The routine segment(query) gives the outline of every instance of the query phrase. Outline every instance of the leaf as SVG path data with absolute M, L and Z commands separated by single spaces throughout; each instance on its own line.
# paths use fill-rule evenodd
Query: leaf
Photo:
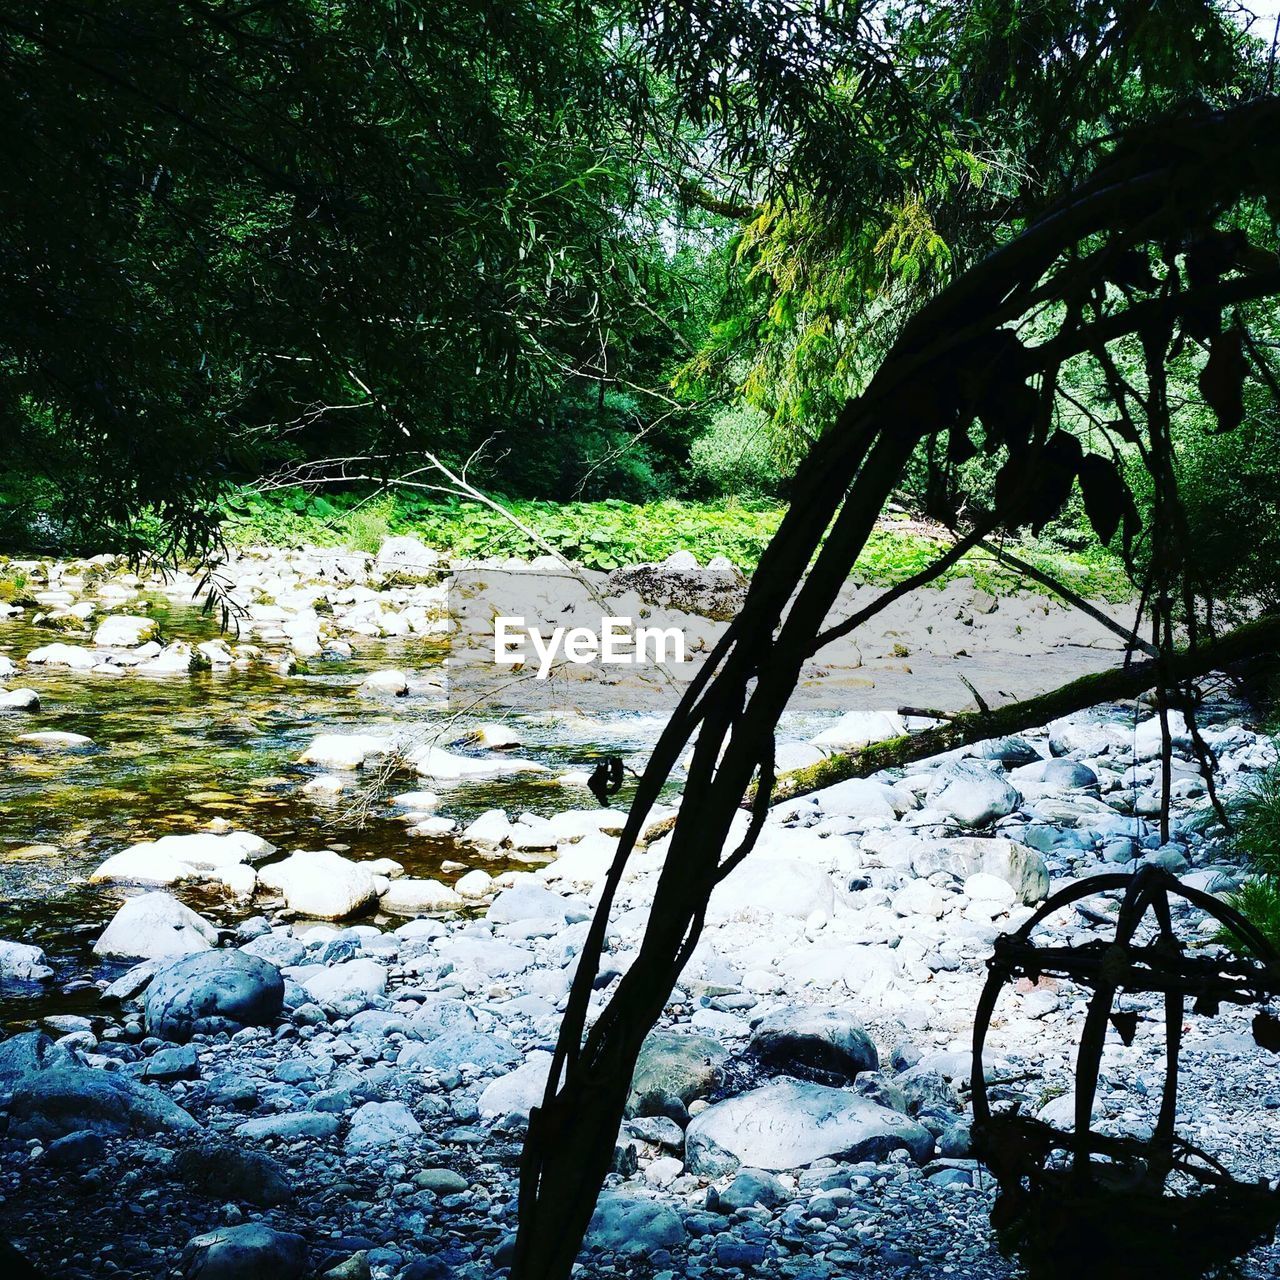
M 1268 1012 L 1260 1012 L 1253 1018 L 1252 1029 L 1255 1041 L 1259 1046 L 1273 1053 L 1280 1052 L 1280 1020 Z
M 1121 254 L 1110 264 L 1109 277 L 1115 284 L 1141 290 L 1151 290 L 1157 288 L 1159 283 L 1152 270 L 1150 261 L 1146 253 L 1135 250 L 1130 250 Z
M 620 789 L 624 776 L 624 766 L 621 758 L 612 756 L 599 763 L 593 771 L 588 781 L 588 788 L 602 806 L 607 806 L 609 798 Z
M 1116 1011 L 1111 1014 L 1110 1020 L 1125 1047 L 1131 1045 L 1135 1037 L 1138 1020 L 1138 1014 L 1134 1011 Z
M 947 459 L 954 464 L 962 464 L 976 455 L 978 451 L 969 434 L 968 424 L 960 422 L 955 422 L 948 433 Z
M 1199 387 L 1206 401 L 1213 410 L 1218 422 L 1218 434 L 1233 431 L 1240 425 L 1244 415 L 1243 386 L 1249 365 L 1243 351 L 1243 335 L 1239 325 L 1232 325 L 1229 329 L 1216 332 L 1210 338 L 1209 357 L 1199 376 Z
M 1100 454 L 1088 454 L 1080 460 L 1078 477 L 1087 517 L 1099 540 L 1105 547 L 1114 537 L 1122 521 L 1134 506 L 1133 500 L 1114 463 Z

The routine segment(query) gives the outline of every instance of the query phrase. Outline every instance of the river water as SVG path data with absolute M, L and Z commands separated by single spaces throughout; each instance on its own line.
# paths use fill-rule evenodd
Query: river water
M 395 667 L 415 675 L 441 670 L 450 652 L 447 639 L 412 637 L 359 640 L 350 660 L 312 660 L 298 674 L 282 675 L 269 664 L 172 676 L 106 675 L 27 665 L 8 684 L 36 688 L 43 706 L 39 715 L 0 714 L 0 937 L 43 946 L 59 976 L 57 990 L 32 987 L 0 996 L 0 1020 L 15 1025 L 52 1010 L 77 1011 L 97 1002 L 97 982 L 120 971 L 92 957 L 91 943 L 125 897 L 140 890 L 122 885 L 91 885 L 87 878 L 104 858 L 137 841 L 200 830 L 217 817 L 264 837 L 281 849 L 334 847 L 352 859 L 395 858 L 410 876 L 456 880 L 458 863 L 497 872 L 513 864 L 451 837 L 411 836 L 389 797 L 391 792 L 425 786 L 442 794 L 439 812 L 463 825 L 488 808 L 545 814 L 595 805 L 587 791 L 560 785 L 557 776 L 619 753 L 638 771 L 664 720 L 653 708 L 585 712 L 555 686 L 517 711 L 492 709 L 521 735 L 520 756 L 548 766 L 548 772 L 450 785 L 397 777 L 369 803 L 367 780 L 352 793 L 324 799 L 303 793 L 304 783 L 318 771 L 297 759 L 319 732 L 429 734 L 447 716 L 442 694 L 373 699 L 357 691 L 370 671 Z M 964 648 L 949 640 L 903 661 L 891 652 L 864 667 L 840 660 L 808 670 L 780 728 L 779 741 L 802 740 L 846 709 L 892 709 L 900 704 L 964 707 L 969 697 L 960 675 L 987 689 L 1022 697 L 1114 661 L 1114 653 L 1068 645 L 1037 652 L 1011 652 L 1008 643 Z M 166 639 L 198 641 L 219 635 L 218 622 L 193 604 L 157 590 L 141 596 L 141 607 L 159 622 Z M 20 663 L 31 650 L 64 638 L 33 624 L 30 609 L 15 620 L 0 621 L 0 653 Z M 230 925 L 255 909 L 218 891 L 182 885 L 178 896 L 220 925 Z M 15 739 L 32 730 L 70 731 L 90 737 L 98 748 L 88 755 L 32 750 Z M 613 803 L 625 809 L 635 782 L 631 776 Z

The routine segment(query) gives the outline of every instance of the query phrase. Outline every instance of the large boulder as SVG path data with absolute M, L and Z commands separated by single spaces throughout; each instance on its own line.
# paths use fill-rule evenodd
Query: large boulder
M 819 867 L 804 864 L 780 855 L 762 853 L 746 859 L 714 888 L 707 913 L 707 919 L 712 922 L 751 916 L 781 916 L 804 920 L 815 912 L 832 913 L 836 902 L 836 888 L 831 876 Z
M 263 858 L 274 852 L 274 846 L 251 832 L 238 831 L 222 834 L 207 832 L 166 836 L 156 840 L 136 843 L 107 859 L 90 875 L 91 882 L 122 881 L 143 884 L 172 884 L 185 880 L 206 878 L 224 870 Z
M 352 916 L 376 904 L 378 897 L 378 887 L 374 876 L 368 869 L 329 850 L 308 851 L 296 850 L 284 861 L 263 867 L 259 873 L 261 883 L 281 893 L 289 910 L 303 916 L 334 920 Z
M 51 979 L 54 975 L 53 970 L 48 966 L 45 954 L 39 946 L 0 939 L 0 984 L 9 981 L 31 982 Z
M 928 806 L 952 819 L 961 826 L 979 828 L 1013 812 L 1020 799 L 1019 792 L 1002 777 L 978 761 L 961 760 L 941 767 L 927 796 Z
M 307 1272 L 307 1247 L 303 1236 L 273 1229 L 262 1223 L 252 1222 L 234 1226 L 220 1227 L 191 1239 L 185 1247 L 182 1258 L 183 1276 L 188 1280 L 297 1280 Z
M 310 997 L 325 1010 L 338 1016 L 349 1017 L 371 1006 L 381 998 L 386 989 L 387 971 L 384 966 L 369 958 L 357 958 L 321 969 L 303 978 L 301 985 Z
M 72 1053 L 64 1046 L 56 1043 L 45 1033 L 38 1031 L 27 1031 L 0 1042 L 0 1092 L 10 1091 L 24 1078 L 34 1073 L 61 1067 L 77 1067 L 78 1063 Z
M 797 1007 L 788 1007 L 768 1015 L 757 1026 L 750 1042 L 750 1052 L 766 1064 L 788 1072 L 811 1071 L 844 1081 L 852 1081 L 859 1073 L 879 1070 L 878 1054 L 872 1039 L 858 1021 L 847 1010 Z
M 640 1259 L 647 1259 L 657 1251 L 671 1249 L 684 1243 L 685 1230 L 679 1215 L 668 1205 L 622 1192 L 605 1192 L 599 1197 L 584 1240 L 587 1249 L 628 1255 Z
M 90 1131 L 106 1136 L 136 1136 L 160 1132 L 195 1133 L 201 1130 L 196 1120 L 157 1089 L 140 1085 L 120 1073 L 76 1067 L 57 1067 L 29 1074 L 18 1082 L 10 1107 L 9 1137 L 48 1140 L 73 1132 Z
M 720 1085 L 729 1055 L 728 1050 L 717 1040 L 705 1036 L 653 1030 L 646 1038 L 637 1057 L 626 1112 L 630 1116 L 660 1113 L 665 1099 L 676 1098 L 686 1104 L 711 1092 Z
M 167 893 L 153 892 L 125 901 L 94 945 L 94 953 L 103 957 L 142 959 L 177 957 L 209 949 L 218 941 L 215 927 Z
M 140 616 L 117 614 L 105 617 L 94 633 L 93 640 L 95 645 L 105 648 L 135 648 L 157 638 L 159 631 L 158 625 L 154 619 Z
M 1027 905 L 1044 900 L 1049 888 L 1049 875 L 1043 856 L 1036 850 L 1003 838 L 957 837 L 922 842 L 912 853 L 912 868 L 917 875 L 928 876 L 938 871 L 945 871 L 960 880 L 965 880 L 979 872 L 998 877 L 1011 885 L 1019 901 Z
M 686 1131 L 686 1162 L 690 1171 L 712 1177 L 735 1172 L 741 1165 L 773 1171 L 801 1168 L 823 1158 L 851 1161 L 882 1159 L 895 1150 L 906 1150 L 921 1164 L 931 1156 L 934 1143 L 929 1131 L 908 1117 L 852 1091 L 792 1080 L 780 1080 L 716 1104 L 696 1116 Z
M 606 595 L 619 595 L 634 591 L 645 603 L 665 609 L 674 609 L 720 621 L 731 621 L 741 609 L 746 597 L 746 579 L 739 570 L 729 564 L 719 568 L 701 568 L 690 554 L 677 553 L 661 563 L 648 563 L 620 568 L 610 574 L 605 586 Z
M 148 1033 L 182 1044 L 198 1033 L 234 1032 L 246 1026 L 270 1026 L 283 1008 L 284 983 L 279 970 L 267 961 L 236 949 L 192 954 L 158 971 L 147 988 L 145 999 L 145 1017 Z

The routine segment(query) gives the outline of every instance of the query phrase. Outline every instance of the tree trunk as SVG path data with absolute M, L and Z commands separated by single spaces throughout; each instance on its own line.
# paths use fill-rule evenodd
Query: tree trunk
M 1103 703 L 1131 698 L 1156 686 L 1160 677 L 1156 658 L 1098 673 L 1086 675 L 1037 697 L 976 713 L 962 713 L 929 730 L 880 742 L 853 752 L 835 754 L 819 762 L 781 775 L 772 789 L 772 801 L 792 799 L 852 778 L 866 777 L 878 771 L 907 765 L 985 739 L 1016 733 Z M 1180 650 L 1171 656 L 1169 680 L 1176 684 L 1280 649 L 1280 617 L 1266 617 L 1242 626 L 1193 650 Z

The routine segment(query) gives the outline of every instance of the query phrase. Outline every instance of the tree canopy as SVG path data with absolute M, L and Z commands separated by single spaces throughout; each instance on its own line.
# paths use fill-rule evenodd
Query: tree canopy
M 32 507 L 81 544 L 139 540 L 138 517 L 158 511 L 171 549 L 209 546 L 227 484 L 298 459 L 375 458 L 360 474 L 389 474 L 423 449 L 505 493 L 647 497 L 710 476 L 740 477 L 734 458 L 762 438 L 786 470 L 846 396 L 859 390 L 905 315 L 1087 171 L 1104 140 L 1135 122 L 1223 105 L 1257 91 L 1268 74 L 1267 45 L 1209 0 L 1089 0 L 839 3 L 424 4 L 297 0 L 261 4 L 94 2 L 0 6 L 1 105 L 11 157 L 0 184 L 5 220 L 0 286 L 7 505 Z M 742 398 L 767 414 L 768 429 L 743 431 Z M 945 489 L 936 459 L 921 461 L 934 497 Z M 696 468 L 689 452 L 712 427 Z

